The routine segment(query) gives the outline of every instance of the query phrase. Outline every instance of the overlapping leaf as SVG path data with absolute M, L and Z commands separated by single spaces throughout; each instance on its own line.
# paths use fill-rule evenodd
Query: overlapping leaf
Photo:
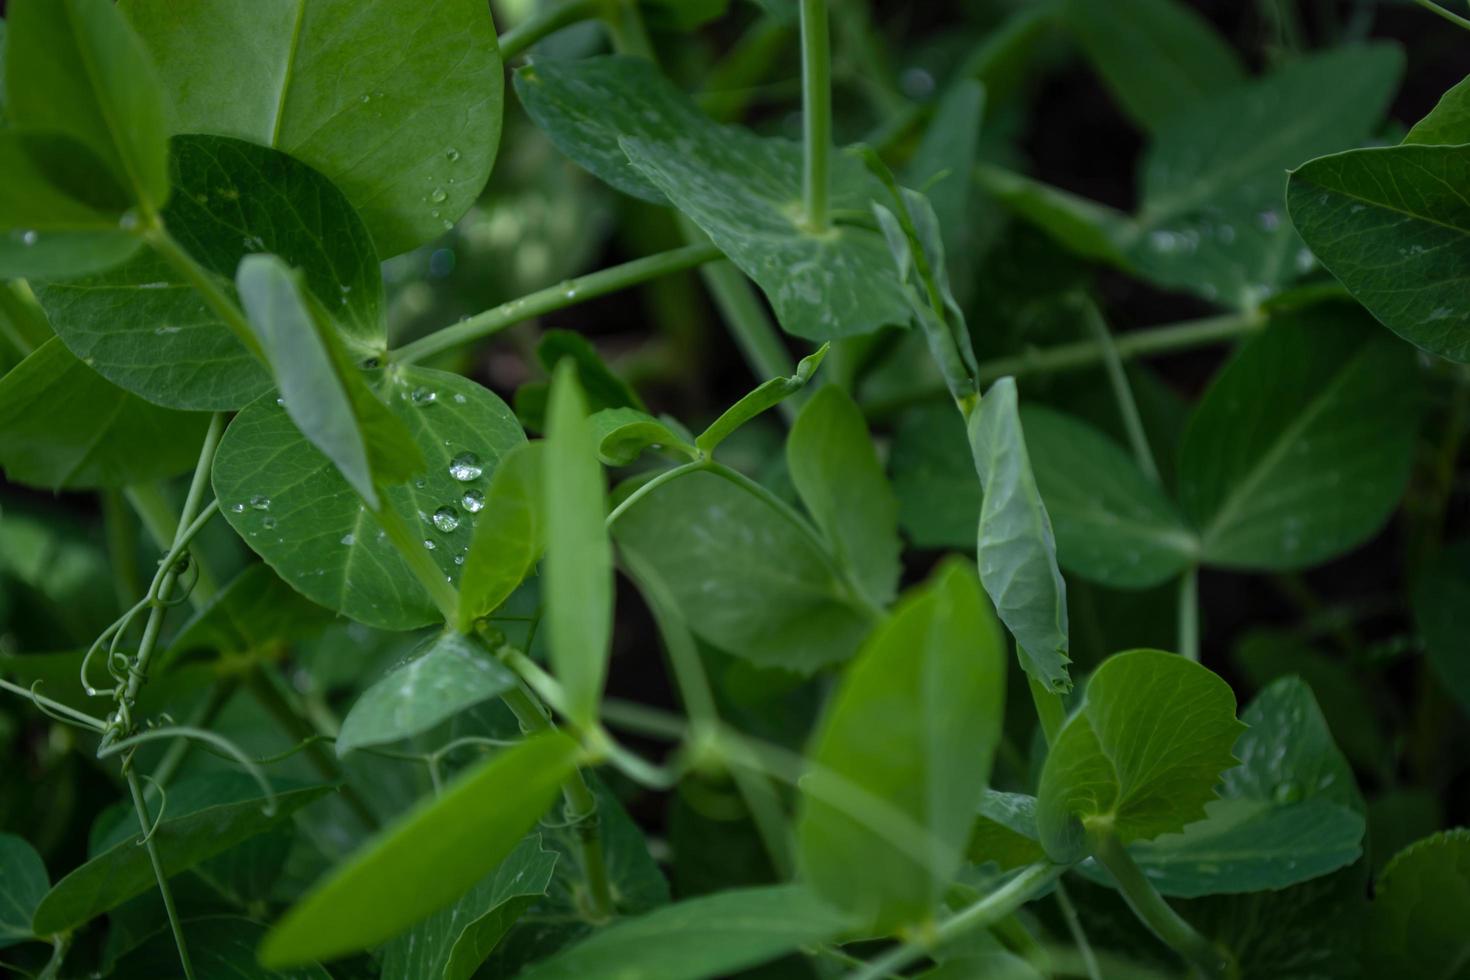
M 1470 935 L 1463 926 L 1470 913 L 1470 830 L 1455 829 L 1420 840 L 1395 856 L 1377 880 L 1371 915 L 1367 962 L 1378 976 L 1417 976 L 1464 980 L 1470 966 Z
M 40 856 L 25 839 L 11 834 L 0 834 L 0 949 L 34 938 L 32 919 L 37 906 L 50 888 L 47 870 Z

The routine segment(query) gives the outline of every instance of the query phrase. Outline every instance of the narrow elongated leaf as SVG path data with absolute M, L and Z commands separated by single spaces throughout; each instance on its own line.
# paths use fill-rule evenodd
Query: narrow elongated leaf
M 192 467 L 209 421 L 206 415 L 179 412 L 155 406 L 110 383 L 73 356 L 58 338 L 51 338 L 0 380 L 0 463 L 9 481 L 56 490 L 122 486 L 175 475 Z
M 728 436 L 751 419 L 773 407 L 805 386 L 825 358 L 830 345 L 824 343 L 818 350 L 798 361 L 795 373 L 789 377 L 769 379 L 747 394 L 725 411 L 696 438 L 695 443 L 698 451 L 708 456 Z
M 524 838 L 503 862 L 450 906 L 420 922 L 384 946 L 382 980 L 468 980 L 522 914 L 547 891 L 558 859 L 556 852 L 543 850 L 539 834 Z
M 731 891 L 681 902 L 616 924 L 520 975 L 526 980 L 631 980 L 656 977 L 660 980 L 690 980 L 734 974 L 811 943 L 825 941 L 842 932 L 850 920 L 799 885 L 780 885 Z
M 625 466 L 633 462 L 647 449 L 651 448 L 687 459 L 697 458 L 698 451 L 685 436 L 677 432 L 665 421 L 633 408 L 612 408 L 596 412 L 590 419 L 598 449 L 598 457 L 605 464 L 611 466 Z
M 970 419 L 967 434 L 984 495 L 979 525 L 977 554 L 982 581 L 1000 617 L 1015 638 L 1021 663 L 1028 673 L 1052 691 L 1067 691 L 1072 685 L 1067 671 L 1068 629 L 1065 586 L 1056 558 L 1056 543 L 1051 524 L 1033 474 L 1018 412 L 1015 380 L 1005 377 L 991 387 Z
M 884 605 L 892 598 L 901 572 L 896 500 L 884 474 L 860 407 L 840 388 L 831 385 L 821 390 L 804 406 L 793 425 L 786 446 L 787 466 L 797 491 L 833 551 L 875 603 Z
M 597 458 L 597 446 L 573 364 L 564 361 L 554 376 L 548 412 L 548 426 L 542 484 L 547 555 L 544 574 L 548 640 L 552 664 L 568 698 L 567 709 L 578 724 L 589 724 L 596 718 L 603 687 L 611 639 L 613 604 L 612 550 L 605 524 L 607 510 L 604 476 Z
M 1397 504 L 1408 477 L 1422 405 L 1413 353 L 1353 310 L 1335 305 L 1295 314 L 1296 323 L 1279 323 L 1252 339 L 1216 378 L 1189 420 L 1180 450 L 1179 491 L 1183 510 L 1199 530 L 1201 553 L 1207 563 L 1243 568 L 1284 569 L 1308 567 L 1349 549 L 1376 533 Z
M 1470 143 L 1470 77 L 1467 77 L 1444 93 L 1432 111 L 1413 126 L 1403 140 L 1404 144 L 1438 145 L 1458 145 Z
M 244 255 L 271 252 L 302 274 L 306 288 L 339 329 L 354 357 L 378 356 L 385 346 L 382 284 L 374 242 L 346 199 L 321 175 L 283 153 L 233 139 L 185 135 L 172 140 L 171 171 L 174 193 L 162 216 L 172 236 L 212 275 L 223 292 L 233 296 L 235 274 Z M 203 410 L 237 409 L 270 388 L 270 374 L 244 347 L 179 272 L 150 250 L 117 268 L 84 278 L 38 284 L 36 291 L 57 332 L 71 350 L 110 381 L 153 402 L 175 408 Z
M 167 97 L 145 47 L 110 0 L 16 0 L 8 9 L 10 39 L 6 61 L 7 113 L 15 126 L 64 134 L 80 142 L 107 164 L 118 185 L 127 188 L 134 199 L 153 211 L 162 207 L 170 195 L 166 122 Z
M 1429 663 L 1446 691 L 1456 698 L 1465 714 L 1470 715 L 1470 651 L 1462 626 L 1464 611 L 1470 607 L 1470 543 L 1460 542 L 1445 549 L 1422 573 L 1413 590 L 1413 606 L 1416 623 Z
M 872 623 L 869 614 L 840 576 L 833 557 L 821 546 L 812 529 L 795 513 L 714 472 L 692 472 L 655 489 L 623 512 L 613 529 L 619 547 L 650 568 L 668 586 L 686 622 L 702 639 L 728 652 L 762 666 L 778 667 L 805 674 L 853 655 Z
M 1148 588 L 1170 579 L 1193 563 L 1199 544 L 1161 488 L 1142 473 L 1135 461 L 1109 438 L 1079 420 L 1048 409 L 1032 407 L 1020 411 L 1037 484 L 1056 532 L 1058 561 L 1070 571 L 1101 584 L 1124 588 Z
M 1458 191 L 1470 178 L 1470 146 L 1403 145 L 1394 147 L 1357 150 L 1312 160 L 1292 172 L 1287 197 L 1293 221 L 1322 264 L 1383 324 L 1416 346 L 1454 361 L 1470 362 L 1470 286 L 1462 276 L 1466 261 L 1470 261 L 1470 207 Z
M 355 749 L 399 741 L 427 731 L 460 712 L 515 687 L 517 677 L 473 640 L 456 633 L 444 633 L 426 640 L 410 658 L 365 690 L 345 717 L 335 746 L 339 756 Z
M 315 602 L 364 623 L 387 629 L 404 630 L 439 622 L 443 618 L 372 514 L 329 460 L 309 444 L 273 395 L 266 395 L 239 412 L 226 431 L 215 459 L 212 480 L 225 517 L 240 535 L 286 582 Z M 429 469 L 410 483 L 383 490 L 384 503 L 415 531 L 445 576 L 457 581 L 478 519 L 474 506 L 501 458 L 525 439 L 509 408 L 492 392 L 462 377 L 408 365 L 383 374 L 376 382 L 391 412 L 407 426 Z
M 1370 920 L 1367 961 L 1376 976 L 1439 977 L 1448 980 L 1464 980 L 1470 960 L 1470 935 L 1463 926 L 1470 916 L 1470 830 L 1460 828 L 1429 836 L 1398 853 L 1377 879 Z
M 175 100 L 168 122 L 172 133 L 208 133 L 240 138 L 284 151 L 329 176 L 358 208 L 384 256 L 395 255 L 438 236 L 470 207 L 486 181 L 498 148 L 503 104 L 503 76 L 494 27 L 487 6 L 474 0 L 379 0 L 366 4 L 348 0 L 225 0 L 181 5 L 170 0 L 127 0 L 121 6 L 152 55 Z
M 183 927 L 193 967 L 198 977 L 228 977 L 232 980 L 331 980 L 331 974 L 317 963 L 282 970 L 273 970 L 259 964 L 254 951 L 267 927 L 249 919 L 222 915 L 183 920 Z M 179 953 L 171 932 L 165 928 L 122 957 L 111 975 L 119 980 L 150 980 L 177 975 L 179 968 Z
M 477 619 L 493 612 L 529 575 L 542 554 L 545 538 L 544 441 L 516 446 L 501 459 L 492 476 L 487 491 L 467 490 L 462 500 L 466 510 L 481 515 L 475 529 L 461 575 L 458 620 L 460 630 L 466 633 Z
M 240 656 L 256 653 L 271 653 L 290 642 L 315 634 L 335 618 L 328 610 L 308 600 L 289 586 L 266 564 L 254 563 L 246 568 L 208 601 L 181 628 L 170 645 L 162 663 L 195 650 L 206 650 L 221 656 Z
M 1049 751 L 1040 779 L 1037 814 L 1041 840 L 1049 856 L 1060 862 L 1075 860 L 1085 852 L 1084 825 L 1107 826 L 1124 844 L 1177 831 L 1205 815 L 1205 804 L 1215 798 L 1220 775 L 1237 764 L 1231 749 L 1244 728 L 1235 716 L 1235 698 L 1228 684 L 1202 666 L 1177 655 L 1141 649 L 1109 657 L 1089 680 L 1082 706 L 1069 719 Z
M 558 732 L 534 737 L 460 776 L 443 794 L 422 804 L 391 825 L 320 882 L 275 925 L 260 946 L 260 962 L 273 967 L 330 958 L 382 943 L 416 922 L 452 903 L 509 855 L 555 799 L 560 784 L 575 768 L 580 750 L 576 744 Z M 415 882 L 413 890 L 405 891 L 405 882 Z
M 276 793 L 274 812 L 265 813 L 265 798 L 229 801 L 173 816 L 165 815 L 152 836 L 166 875 L 175 875 L 241 842 L 282 824 L 297 810 L 328 793 L 330 787 L 311 787 Z M 48 934 L 74 928 L 157 885 L 147 849 L 137 846 L 137 836 L 129 835 L 61 879 L 46 895 L 35 910 L 34 927 L 38 934 Z
M 960 861 L 1000 737 L 1004 697 L 1005 645 L 973 570 L 958 559 L 942 568 L 930 582 L 905 599 L 889 620 L 876 629 L 838 687 L 809 752 L 813 770 L 803 778 L 803 812 L 797 827 L 801 864 L 813 887 L 828 901 L 852 913 L 860 927 L 881 934 L 929 920 Z
M 0 834 L 0 949 L 31 939 L 35 936 L 32 927 L 32 919 L 37 906 L 50 888 L 46 867 L 40 856 L 25 839 L 11 834 Z

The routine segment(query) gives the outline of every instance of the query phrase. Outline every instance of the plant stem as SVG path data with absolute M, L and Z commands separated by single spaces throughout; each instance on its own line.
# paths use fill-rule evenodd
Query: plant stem
M 807 230 L 816 233 L 826 232 L 829 220 L 829 159 L 831 143 L 831 98 L 827 0 L 800 0 L 800 26 L 801 32 L 804 152 L 803 197 Z
M 145 238 L 155 251 L 190 283 L 214 313 L 235 335 L 248 352 L 265 364 L 265 355 L 259 341 L 240 308 L 219 286 L 215 276 L 201 266 L 169 233 L 160 221 L 156 221 L 145 233 Z
M 654 52 L 639 10 L 637 0 L 602 0 L 603 6 L 602 18 L 609 33 L 612 45 L 616 52 L 655 60 Z
M 1086 934 L 1075 906 L 1070 899 L 1062 881 L 1057 880 L 1054 893 L 1065 923 L 1080 954 L 1087 977 L 1091 980 L 1102 980 L 1102 973 L 1095 953 Z
M 722 253 L 712 244 L 706 243 L 682 247 L 648 256 L 562 282 L 492 308 L 460 322 L 433 332 L 389 353 L 388 358 L 393 363 L 414 363 L 462 344 L 492 335 L 517 323 L 662 276 L 692 268 L 722 257 Z
M 195 976 L 181 924 L 165 872 L 152 835 L 152 820 L 137 776 L 133 769 L 130 758 L 124 761 L 123 769 L 139 821 L 142 834 L 146 837 L 145 844 L 176 944 L 185 980 L 194 980 Z
M 1141 470 L 1156 486 L 1161 483 L 1160 475 L 1143 426 L 1142 420 L 1112 334 L 1096 303 L 1088 299 L 1083 299 L 1084 318 L 1096 342 L 1133 452 Z
M 1465 18 L 1450 11 L 1431 0 L 1413 0 L 1420 6 L 1437 14 L 1452 23 L 1466 30 L 1470 30 L 1470 19 Z
M 223 707 L 234 694 L 239 682 L 233 677 L 225 677 L 215 682 L 211 687 L 204 701 L 186 723 L 189 728 L 208 728 Z M 182 764 L 193 744 L 192 739 L 180 738 L 172 741 L 154 769 L 148 789 L 166 786 Z
M 0 284 L 0 328 L 22 358 L 27 356 L 54 336 L 45 315 L 25 281 L 15 280 Z
M 500 36 L 498 43 L 502 60 L 510 61 L 547 36 L 572 24 L 599 16 L 599 0 L 570 0 L 557 6 L 541 8 L 523 21 Z
M 160 487 L 154 484 L 135 484 L 126 488 L 124 494 L 157 547 L 166 553 L 172 550 L 172 543 L 179 529 L 180 524 Z M 190 546 L 190 557 L 195 566 L 195 585 L 189 596 L 191 604 L 197 611 L 218 591 L 218 585 L 208 567 L 204 564 L 202 552 Z
M 1172 909 L 1147 879 L 1122 844 L 1110 831 L 1088 832 L 1093 855 L 1110 873 L 1126 901 L 1137 917 L 1163 942 L 1197 968 L 1203 976 L 1214 980 L 1227 976 L 1228 962 L 1220 950 Z
M 1027 682 L 1048 748 L 1053 745 L 1066 719 L 1066 709 L 1059 694 L 1051 690 L 1028 674 Z
M 457 620 L 458 593 L 429 555 L 422 539 L 414 536 L 401 517 L 385 499 L 379 509 L 372 513 L 394 546 L 430 597 L 447 624 L 454 624 Z
M 660 472 L 635 489 L 610 512 L 605 521 L 605 527 L 611 529 L 618 519 L 642 498 L 657 488 L 688 473 L 710 468 L 711 461 L 707 459 L 700 459 L 681 464 Z
M 1000 888 L 947 919 L 936 928 L 931 942 L 908 942 L 869 962 L 864 967 L 849 974 L 845 980 L 875 980 L 900 971 L 924 956 L 929 950 L 973 931 L 987 927 L 1010 915 L 1041 891 L 1065 870 L 1064 866 L 1043 862 L 1028 866 Z
M 1182 573 L 1179 586 L 1178 607 L 1178 635 L 1179 653 L 1190 660 L 1198 662 L 1200 657 L 1198 582 L 1198 567 L 1192 566 Z
M 31 701 L 45 711 L 53 712 L 67 720 L 89 728 L 99 733 L 104 732 L 108 725 L 102 720 L 44 696 L 27 688 L 10 682 L 0 678 L 0 690 L 9 691 Z

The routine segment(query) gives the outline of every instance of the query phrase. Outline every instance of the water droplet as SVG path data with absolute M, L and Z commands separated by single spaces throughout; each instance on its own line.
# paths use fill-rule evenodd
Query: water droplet
M 1302 797 L 1301 787 L 1294 781 L 1288 780 L 1277 785 L 1273 792 L 1273 800 L 1279 804 L 1288 804 L 1298 802 Z
M 480 491 L 471 489 L 465 492 L 461 501 L 464 508 L 471 513 L 479 513 L 484 507 L 484 495 Z
M 479 478 L 483 474 L 483 469 L 477 456 L 471 452 L 464 452 L 455 456 L 450 463 L 449 470 L 450 475 L 457 481 L 466 482 Z
M 339 544 L 346 546 L 353 546 L 355 543 L 355 536 L 349 532 L 341 538 Z
M 252 496 L 249 500 L 249 504 L 252 509 L 264 511 L 269 509 L 271 504 L 271 500 L 267 495 L 258 494 Z
M 441 221 L 442 228 L 447 231 L 453 229 L 454 223 L 450 220 L 446 218 Z
M 285 407 L 285 401 L 283 397 L 277 397 L 275 400 L 276 405 L 279 407 Z
M 457 162 L 461 157 L 461 153 L 456 147 L 448 147 L 445 152 L 446 159 L 451 162 Z
M 1274 231 L 1280 224 L 1280 214 L 1274 210 L 1261 211 L 1257 216 L 1257 221 L 1261 229 L 1267 231 Z
M 34 230 L 27 230 L 21 233 L 22 244 L 27 247 L 34 246 L 38 240 L 38 233 Z
M 243 513 L 246 508 L 246 504 L 238 502 L 231 506 L 231 512 L 238 514 Z
M 363 94 L 360 98 L 360 101 L 365 104 L 371 102 L 371 95 L 367 94 Z
M 435 203 L 444 203 L 448 198 L 448 193 L 443 187 L 437 187 L 430 195 L 430 200 Z
M 459 554 L 453 557 L 454 563 L 457 565 L 463 565 L 465 561 L 465 557 L 463 554 Z
M 267 515 L 262 521 L 263 528 L 270 529 L 276 527 L 276 518 Z
M 437 400 L 437 392 L 431 389 L 424 387 L 416 387 L 411 393 L 410 397 L 413 403 L 422 406 L 428 406 L 434 404 Z
M 461 393 L 455 393 L 453 396 L 453 401 L 457 404 L 463 404 L 467 403 L 467 399 L 465 395 Z
M 431 551 L 436 549 L 436 545 L 435 542 L 429 539 L 424 539 L 423 544 L 426 549 Z
M 457 511 L 452 506 L 444 505 L 437 509 L 432 517 L 432 522 L 437 529 L 443 532 L 448 533 L 457 529 L 460 523 Z

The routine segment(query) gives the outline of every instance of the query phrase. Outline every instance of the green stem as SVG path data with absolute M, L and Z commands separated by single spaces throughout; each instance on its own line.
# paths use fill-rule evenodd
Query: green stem
M 602 18 L 608 30 L 613 48 L 619 53 L 655 60 L 654 52 L 638 7 L 638 0 L 602 0 L 603 9 Z
M 1200 657 L 1198 582 L 1198 568 L 1193 566 L 1183 572 L 1180 580 L 1178 600 L 1178 633 L 1179 653 L 1190 660 L 1198 662 Z
M 136 484 L 125 488 L 124 494 L 155 545 L 166 553 L 170 552 L 179 527 L 179 522 L 161 488 L 154 484 Z M 190 594 L 190 603 L 196 610 L 203 607 L 218 590 L 218 585 L 208 567 L 203 561 L 202 550 L 190 546 L 190 557 L 195 566 L 195 585 Z
M 39 974 L 35 974 L 35 980 L 57 980 L 73 939 L 73 933 L 67 932 L 50 937 L 52 944 L 52 954 Z
M 216 277 L 198 263 L 168 232 L 161 222 L 156 222 L 145 232 L 145 238 L 157 253 L 193 286 L 213 312 L 235 335 L 247 351 L 263 363 L 266 359 L 259 341 L 240 308 L 220 287 Z
M 239 682 L 231 676 L 216 681 L 211 687 L 204 701 L 186 722 L 187 727 L 204 729 L 209 727 L 225 704 L 234 695 Z M 165 787 L 178 771 L 193 744 L 192 740 L 185 738 L 174 739 L 154 769 L 148 789 Z
M 827 0 L 801 0 L 800 17 L 802 60 L 804 155 L 803 197 L 807 230 L 816 233 L 825 232 L 829 221 L 829 158 L 831 146 L 831 95 Z
M 429 555 L 422 538 L 415 537 L 396 510 L 384 500 L 383 506 L 372 513 L 394 546 L 431 598 L 446 623 L 453 624 L 457 621 L 458 593 Z
M 0 690 L 5 690 L 32 701 L 37 707 L 61 716 L 66 720 L 77 723 L 100 733 L 106 730 L 107 724 L 102 720 L 44 696 L 28 688 L 0 679 Z
M 16 280 L 0 284 L 0 330 L 22 358 L 27 356 L 54 336 L 43 312 L 25 281 Z
M 642 498 L 661 486 L 688 473 L 710 468 L 711 461 L 707 459 L 700 459 L 681 464 L 658 473 L 633 491 L 610 512 L 605 521 L 605 527 L 611 529 L 618 519 Z
M 1470 30 L 1470 19 L 1467 19 L 1448 10 L 1431 0 L 1413 0 L 1420 6 L 1437 14 L 1452 23 L 1466 30 Z
M 414 363 L 462 344 L 492 335 L 517 323 L 642 283 L 651 279 L 692 268 L 722 257 L 722 253 L 712 244 L 704 243 L 675 249 L 638 259 L 566 281 L 497 306 L 458 323 L 438 330 L 389 353 L 389 360 L 395 363 Z
M 1109 831 L 1088 831 L 1093 856 L 1109 871 L 1132 911 L 1160 940 L 1195 966 L 1204 977 L 1215 980 L 1228 976 L 1229 963 L 1220 950 L 1173 910 L 1144 875 L 1120 841 Z
M 1057 880 L 1054 893 L 1064 921 L 1081 957 L 1085 972 L 1089 980 L 1102 980 L 1102 972 L 1095 953 L 1086 934 L 1076 908 L 1069 896 L 1062 881 Z
M 145 836 L 145 846 L 154 870 L 156 881 L 174 937 L 184 975 L 187 980 L 194 980 L 195 976 L 181 924 L 171 891 L 152 833 L 152 820 L 137 776 L 132 768 L 130 759 L 124 763 L 124 771 L 142 832 Z
M 1141 470 L 1156 486 L 1161 483 L 1160 474 L 1150 447 L 1137 405 L 1132 392 L 1113 336 L 1097 305 L 1089 299 L 1083 299 L 1084 318 L 1096 342 L 1133 452 Z
M 500 54 L 504 61 L 510 61 L 547 36 L 572 24 L 597 17 L 599 13 L 599 0 L 571 0 L 556 6 L 543 7 L 499 37 Z
M 1065 706 L 1059 694 L 1028 675 L 1026 679 L 1048 748 L 1052 747 L 1066 719 Z

